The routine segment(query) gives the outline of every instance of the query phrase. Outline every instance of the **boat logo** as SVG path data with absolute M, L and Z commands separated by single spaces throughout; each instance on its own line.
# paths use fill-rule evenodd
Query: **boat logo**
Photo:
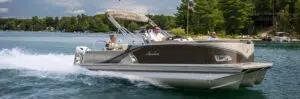
M 157 52 L 159 51 L 151 51 L 153 50 L 149 51 L 144 55 L 149 56 L 159 56 L 161 54 Z
M 232 60 L 231 56 L 223 55 L 215 55 L 215 58 L 217 62 L 221 62 L 232 61 Z

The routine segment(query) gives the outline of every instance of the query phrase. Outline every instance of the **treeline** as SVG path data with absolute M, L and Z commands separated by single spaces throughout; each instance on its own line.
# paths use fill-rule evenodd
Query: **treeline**
M 81 15 L 74 16 L 68 17 L 51 17 L 39 18 L 35 16 L 30 19 L 20 19 L 12 18 L 4 19 L 0 19 L 0 29 L 5 30 L 9 30 L 30 31 L 53 31 L 74 32 L 101 32 L 116 31 L 116 29 L 103 14 L 92 16 L 88 16 L 83 14 Z M 175 17 L 160 15 L 148 15 L 150 18 L 157 22 L 158 25 L 165 29 L 170 29 L 175 27 Z M 137 30 L 141 27 L 139 26 L 143 26 L 150 27 L 147 24 L 130 21 L 124 20 L 116 20 L 123 26 L 127 28 L 132 31 Z
M 189 21 L 189 31 L 192 33 L 200 33 L 204 34 L 210 31 L 215 31 L 228 34 L 255 34 L 263 30 L 269 29 L 273 32 L 277 31 L 281 31 L 293 33 L 300 32 L 300 0 L 194 0 L 195 4 L 194 9 L 197 11 L 193 12 L 187 9 L 187 0 L 182 0 L 181 4 L 178 8 L 178 12 L 176 13 L 176 17 L 177 23 L 180 27 L 186 29 L 187 21 L 186 21 L 188 17 Z M 187 11 L 189 11 L 189 16 L 188 16 Z
M 178 9 L 177 13 L 173 16 L 155 15 L 147 15 L 163 29 L 170 30 L 174 28 L 178 29 L 182 31 L 187 31 L 187 19 L 189 19 L 189 27 L 188 29 L 190 34 L 207 34 L 207 32 L 215 31 L 219 33 L 230 34 L 255 34 L 264 31 L 282 31 L 292 33 L 300 33 L 300 0 L 194 0 L 195 4 L 194 8 L 195 12 L 187 9 L 187 0 L 182 0 L 182 2 L 177 9 Z M 0 19 L 0 29 L 5 30 L 13 30 L 36 31 L 54 31 L 58 30 L 68 32 L 82 32 L 86 31 L 93 32 L 101 32 L 116 31 L 116 29 L 109 21 L 104 14 L 92 16 L 87 16 L 83 14 L 79 15 L 70 17 L 49 17 L 39 18 L 35 16 L 30 19 L 18 19 L 12 18 L 4 19 Z M 142 23 L 135 22 L 123 20 L 117 20 L 121 25 L 127 28 L 132 31 L 139 29 L 139 26 L 150 27 Z

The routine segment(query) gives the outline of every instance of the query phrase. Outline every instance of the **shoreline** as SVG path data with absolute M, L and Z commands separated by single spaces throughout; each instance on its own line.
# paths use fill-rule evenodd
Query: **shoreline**
M 109 33 L 104 33 L 100 32 L 90 33 L 91 32 L 87 33 L 71 32 L 64 32 L 48 31 L 21 31 L 7 30 L 9 31 L 0 30 L 0 32 L 23 32 L 27 33 L 25 32 L 30 33 L 59 33 L 74 34 L 107 34 Z M 233 38 L 223 38 L 221 37 L 217 39 L 220 40 L 247 40 L 258 41 L 262 41 L 262 39 L 245 38 L 237 38 L 242 36 L 239 35 L 237 36 L 236 36 Z M 193 38 L 191 39 L 198 40 L 207 40 L 209 36 L 195 36 L 190 38 Z M 291 41 L 295 41 L 300 42 L 300 40 L 298 39 L 294 39 Z
M 247 38 L 237 38 L 239 36 L 234 37 L 236 38 L 224 38 L 220 37 L 221 38 L 217 37 L 218 40 L 249 40 L 256 41 L 260 41 L 263 39 L 259 39 Z M 208 36 L 197 36 L 195 37 L 191 37 L 195 40 L 206 40 L 210 37 Z

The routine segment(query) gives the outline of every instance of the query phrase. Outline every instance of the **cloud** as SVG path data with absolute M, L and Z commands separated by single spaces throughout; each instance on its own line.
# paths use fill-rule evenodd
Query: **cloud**
M 151 7 L 144 5 L 138 5 L 132 4 L 130 5 L 123 5 L 112 7 L 112 8 L 120 10 L 127 10 L 139 13 L 148 13 Z
M 102 12 L 104 12 L 108 9 L 121 10 L 125 10 L 139 13 L 156 14 L 173 14 L 176 9 L 177 4 L 181 2 L 179 1 L 174 2 L 173 0 L 166 0 L 162 2 L 160 1 L 162 0 L 147 1 L 149 0 L 120 0 L 122 1 L 116 0 L 44 0 L 48 3 L 50 3 L 57 6 L 65 7 L 67 11 L 63 10 L 64 11 L 69 13 L 73 10 L 79 9 L 83 9 L 84 8 L 86 13 L 89 14 L 102 14 Z M 169 8 L 171 5 L 173 9 L 169 9 Z M 166 5 L 166 3 L 170 3 L 170 5 Z M 157 3 L 157 2 L 161 2 L 162 3 Z
M 73 9 L 77 7 L 81 6 L 81 5 L 78 0 L 47 0 L 45 1 L 49 2 L 54 5 L 59 6 L 66 7 L 70 9 Z
M 0 13 L 7 13 L 9 11 L 8 8 L 0 8 Z
M 0 0 L 0 4 L 1 3 L 11 2 L 11 0 Z
M 105 12 L 100 12 L 102 11 L 94 13 L 97 15 L 100 14 L 105 14 Z
M 140 13 L 155 14 L 174 15 L 177 11 L 176 7 L 181 4 L 181 0 L 120 0 L 122 1 L 116 0 L 0 0 L 0 8 L 4 8 L 8 8 L 8 12 L 4 9 L 5 10 L 0 12 L 0 17 L 8 16 L 12 16 L 16 17 L 23 16 L 27 17 L 36 16 L 66 16 L 75 14 L 82 13 L 89 15 L 101 14 L 107 10 L 107 9 L 122 10 L 132 11 Z
M 69 10 L 65 11 L 65 13 L 70 14 L 81 14 L 85 13 L 85 10 L 81 10 L 83 9 L 79 10 Z
M 118 0 L 114 1 L 108 2 L 103 2 L 101 8 L 108 8 L 116 10 L 124 10 L 131 11 L 139 13 L 148 13 L 152 7 L 150 4 L 141 4 L 141 1 L 139 4 L 137 1 L 133 0 L 128 0 L 125 2 L 121 1 L 120 3 Z

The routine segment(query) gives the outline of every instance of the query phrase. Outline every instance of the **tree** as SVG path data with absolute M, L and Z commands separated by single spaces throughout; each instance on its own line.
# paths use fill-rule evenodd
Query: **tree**
M 60 30 L 65 30 L 67 32 L 74 32 L 69 29 L 71 25 L 71 21 L 70 18 L 66 17 L 62 17 L 59 23 L 58 28 Z
M 138 30 L 139 28 L 139 27 L 135 22 L 131 22 L 128 26 L 128 29 L 131 31 Z
M 97 20 L 93 21 L 89 21 L 89 27 L 90 25 L 89 30 L 92 32 L 101 32 L 99 30 L 99 26 L 96 21 Z
M 279 31 L 290 32 L 292 32 L 291 20 L 290 17 L 289 9 L 289 5 L 286 5 L 286 7 L 284 9 L 280 10 L 278 17 L 280 18 L 278 18 L 279 20 Z
M 106 32 L 110 31 L 110 29 L 108 25 L 101 23 L 100 24 L 100 28 L 98 28 L 98 32 Z
M 18 30 L 26 30 L 26 24 L 24 22 L 20 22 L 22 23 L 18 24 L 17 28 L 18 27 L 17 31 Z
M 153 15 L 155 16 L 150 16 L 151 19 L 159 26 L 160 26 L 160 28 L 164 29 L 167 27 L 163 26 L 166 24 L 167 18 L 163 15 Z
M 55 17 L 54 22 L 54 27 L 57 31 L 58 28 L 59 22 L 59 17 Z
M 80 25 L 78 21 L 77 17 L 73 16 L 71 18 L 70 16 L 70 21 L 68 29 L 68 31 L 74 32 L 72 31 L 83 31 L 77 27 L 79 26 L 77 25 Z
M 85 21 L 81 21 L 80 24 L 79 24 L 82 31 L 88 30 L 89 25 L 87 20 L 83 20 Z
M 175 17 L 171 16 L 164 16 L 166 17 L 166 21 L 163 26 L 166 27 L 164 28 L 169 30 L 176 27 L 176 21 Z
M 195 0 L 196 5 L 195 8 L 196 12 L 192 13 L 192 11 L 188 10 L 187 7 L 187 0 L 183 0 L 181 4 L 177 9 L 178 9 L 178 12 L 176 14 L 176 22 L 181 28 L 185 28 L 186 30 L 187 20 L 187 11 L 189 11 L 189 31 L 193 33 L 200 33 L 204 34 L 208 31 L 218 31 L 222 28 L 224 21 L 222 13 L 219 9 L 217 0 Z
M 54 27 L 55 23 L 53 18 L 48 16 L 46 17 L 44 18 L 46 19 L 44 19 L 46 23 L 47 26 L 50 27 Z
M 116 31 L 116 29 L 110 21 L 109 23 L 109 21 L 104 14 L 93 16 L 87 16 L 83 14 L 81 15 L 74 16 L 68 17 L 60 17 L 62 18 L 57 17 L 53 18 L 48 16 L 44 18 L 40 18 L 37 16 L 33 16 L 32 18 L 28 19 L 15 19 L 17 18 L 1 19 L 0 17 L 0 29 L 22 30 L 29 31 L 39 31 L 50 30 L 52 31 L 53 29 L 60 30 L 67 32 L 83 32 L 87 30 L 91 32 L 107 32 L 112 30 Z M 158 15 L 156 18 L 159 22 L 157 23 L 161 24 L 161 27 L 166 27 L 166 29 L 170 29 L 175 27 L 176 26 L 175 21 L 175 17 L 171 16 Z M 143 26 L 145 24 L 136 22 L 124 20 L 116 20 L 123 26 L 130 29 L 131 30 L 135 30 L 139 28 L 139 26 Z M 159 20 L 163 20 L 164 21 L 159 21 Z
M 8 21 L 4 26 L 4 30 L 15 30 L 17 25 L 16 24 L 15 20 L 13 19 L 12 19 L 8 20 Z
M 226 32 L 228 34 L 243 34 L 247 33 L 247 30 L 250 25 L 252 25 L 253 21 L 251 19 L 251 14 L 252 14 L 254 10 L 254 6 L 251 1 L 245 0 L 221 0 L 220 3 L 220 5 L 224 15 Z
M 25 24 L 25 29 L 23 30 L 28 31 L 33 30 L 32 27 L 32 21 L 30 19 L 26 19 L 22 22 Z
M 40 19 L 36 16 L 33 16 L 32 19 L 33 25 L 34 25 L 38 24 L 39 20 Z
M 46 30 L 47 26 L 45 20 L 41 19 L 39 19 L 38 22 L 39 23 L 35 25 L 35 31 L 41 31 Z
M 273 10 L 276 10 L 272 8 L 274 8 L 274 5 L 275 1 L 273 0 L 253 0 L 253 3 L 255 7 L 255 9 L 254 9 L 256 14 L 261 15 L 267 15 L 265 14 L 269 15 L 268 14 L 272 15 L 273 14 Z
M 4 29 L 4 25 L 8 22 L 5 22 L 8 20 L 4 19 L 1 19 L 0 17 L 0 29 L 3 30 Z
M 47 26 L 45 20 L 41 19 L 40 20 L 37 16 L 33 16 L 31 20 L 32 22 L 32 23 L 31 27 L 32 31 L 40 31 L 45 30 Z
M 299 33 L 297 34 L 300 34 L 300 0 L 298 0 L 295 4 L 295 31 Z

